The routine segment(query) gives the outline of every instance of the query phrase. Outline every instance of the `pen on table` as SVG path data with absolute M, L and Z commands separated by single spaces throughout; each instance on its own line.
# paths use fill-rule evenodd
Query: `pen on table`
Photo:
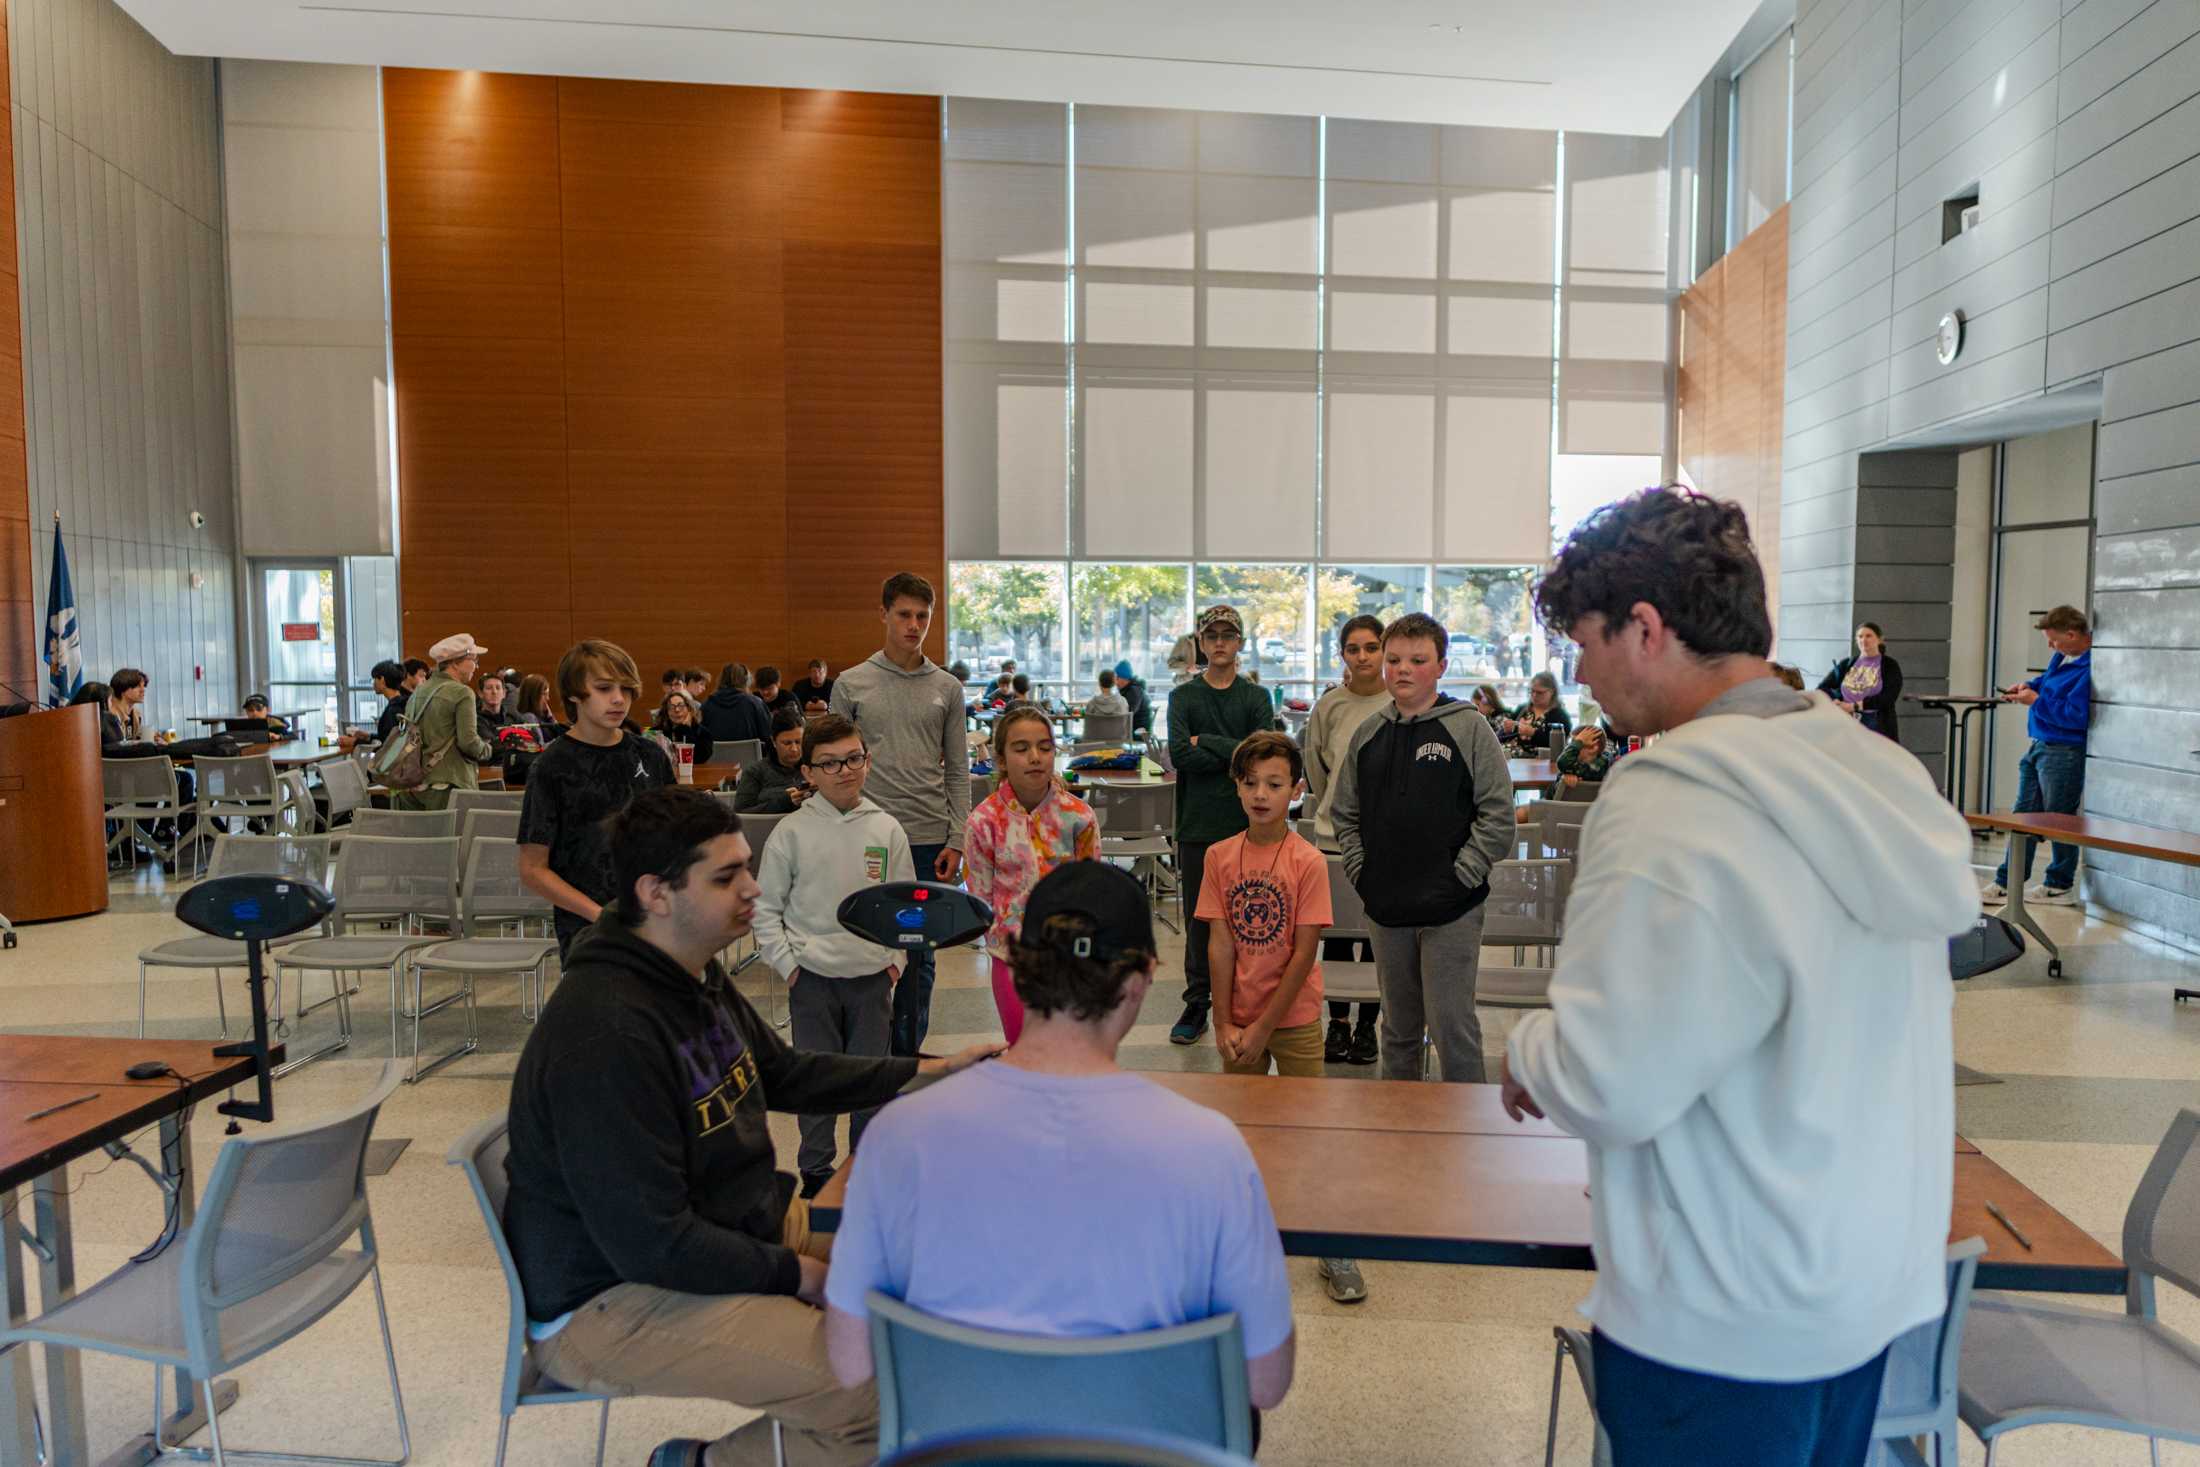
M 1995 1202 L 1989 1200 L 1984 1203 L 1986 1211 L 2005 1228 L 2028 1251 L 2033 1251 L 2033 1245 L 2023 1232 L 2013 1223 L 2007 1215 Z
M 31 1121 L 39 1120 L 75 1106 L 98 1098 L 98 1092 L 91 1092 L 32 1113 L 26 1118 Z

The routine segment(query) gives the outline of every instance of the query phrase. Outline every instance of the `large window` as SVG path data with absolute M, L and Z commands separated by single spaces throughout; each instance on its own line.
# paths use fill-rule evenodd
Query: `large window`
M 1169 680 L 1168 657 L 1191 616 L 1191 567 L 1183 564 L 1082 564 L 1075 567 L 1071 600 L 1076 634 L 1075 670 L 1081 684 L 1101 671 L 1128 661 L 1136 677 L 1165 686 Z
M 1426 610 L 1430 569 L 1426 566 L 1326 566 L 1319 608 L 1316 663 L 1322 683 L 1338 681 L 1342 675 L 1338 644 L 1339 630 L 1346 621 L 1361 615 L 1372 615 L 1386 624 L 1407 612 Z
M 952 566 L 948 647 L 949 660 L 967 662 L 974 681 L 987 681 L 1007 659 L 1036 683 L 1060 683 L 1067 674 L 1067 638 L 1064 634 L 1065 567 L 1058 563 L 992 562 Z

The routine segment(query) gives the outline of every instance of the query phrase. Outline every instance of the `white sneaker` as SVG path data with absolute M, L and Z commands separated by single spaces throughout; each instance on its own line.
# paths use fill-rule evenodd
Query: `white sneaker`
M 2007 901 L 2007 891 L 1999 882 L 1988 882 L 1980 891 L 1981 904 L 1997 904 Z
M 2078 904 L 2078 898 L 2073 887 L 2052 888 L 2043 884 L 2026 889 L 2026 901 L 2037 905 L 2052 906 L 2073 906 Z

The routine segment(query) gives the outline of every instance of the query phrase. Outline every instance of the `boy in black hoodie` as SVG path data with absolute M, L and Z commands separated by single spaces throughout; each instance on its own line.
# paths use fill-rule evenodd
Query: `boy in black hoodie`
M 790 1460 L 851 1465 L 874 1459 L 878 1417 L 875 1390 L 840 1388 L 827 1361 L 820 1307 L 829 1239 L 813 1238 L 791 1175 L 777 1172 L 766 1109 L 838 1112 L 883 1104 L 914 1078 L 951 1074 L 1003 1047 L 979 1044 L 946 1061 L 798 1053 L 734 989 L 714 956 L 748 929 L 758 889 L 738 815 L 703 791 L 673 787 L 639 794 L 611 823 L 608 842 L 619 894 L 573 945 L 565 976 L 527 1040 L 512 1085 L 505 1226 L 528 1306 L 531 1356 L 546 1374 L 579 1390 L 716 1398 L 772 1411 L 712 1444 L 681 1438 L 658 1446 L 650 1467 L 772 1463 L 772 1417 L 787 1429 Z
M 1384 680 L 1393 700 L 1359 725 L 1336 772 L 1331 814 L 1341 860 L 1367 911 L 1381 997 L 1381 1072 L 1384 1079 L 1419 1078 L 1424 1031 L 1436 1049 L 1443 1081 L 1481 1084 L 1486 1079 L 1475 991 L 1490 869 L 1511 852 L 1516 836 L 1509 765 L 1485 716 L 1438 690 L 1447 665 L 1448 633 L 1434 618 L 1412 612 L 1392 622 L 1383 634 Z

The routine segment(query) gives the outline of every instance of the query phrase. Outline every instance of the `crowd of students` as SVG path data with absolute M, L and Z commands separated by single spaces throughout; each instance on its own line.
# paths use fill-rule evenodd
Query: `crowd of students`
M 792 1462 L 868 1461 L 877 1435 L 866 1303 L 874 1290 L 955 1322 L 1028 1333 L 1107 1335 L 1236 1313 L 1257 1408 L 1280 1403 L 1293 1377 L 1294 1334 L 1278 1235 L 1259 1172 L 1229 1123 L 1120 1068 L 1116 1054 L 1157 978 L 1159 952 L 1146 890 L 1100 854 L 1095 812 L 1057 777 L 1051 720 L 1011 704 L 990 728 L 995 790 L 969 811 L 961 685 L 922 656 L 931 588 L 896 576 L 882 595 L 883 651 L 838 680 L 824 717 L 774 719 L 771 755 L 750 796 L 790 808 L 755 861 L 736 809 L 670 782 L 620 723 L 640 687 L 624 653 L 585 642 L 559 668 L 576 750 L 618 750 L 590 785 L 530 781 L 521 837 L 555 881 L 568 972 L 529 1038 L 514 1082 L 508 1215 L 538 1365 L 580 1389 L 718 1397 L 770 1413 L 715 1443 L 666 1441 L 652 1467 L 770 1462 L 775 1418 Z M 1588 1143 L 1598 1276 L 1591 1300 L 1601 1420 L 1622 1461 L 1861 1462 L 1889 1340 L 1940 1312 L 1953 1105 L 1945 941 L 1977 913 L 1967 832 L 1916 762 L 1862 720 L 1790 687 L 1771 664 L 1762 579 L 1738 507 L 1659 490 L 1606 509 L 1579 529 L 1536 594 L 1545 623 L 1573 640 L 1604 715 L 1562 741 L 1564 778 L 1607 778 L 1622 735 L 1659 736 L 1598 803 L 1546 1009 L 1517 1025 L 1496 1078 L 1514 1115 L 1541 1114 Z M 1351 621 L 1339 635 L 1346 680 L 1314 709 L 1304 746 L 1275 730 L 1272 704 L 1237 674 L 1243 622 L 1223 605 L 1198 616 L 1198 673 L 1169 699 L 1187 929 L 1181 1044 L 1207 1032 L 1231 1073 L 1317 1075 L 1340 1037 L 1322 1014 L 1332 850 L 1366 910 L 1383 1003 L 1362 1016 L 1386 1076 L 1415 1077 L 1430 1043 L 1448 1081 L 1485 1078 L 1473 989 L 1491 872 L 1515 840 L 1506 737 L 1549 751 L 1555 698 L 1496 713 L 1441 693 L 1449 638 L 1430 617 Z M 966 878 L 995 914 L 987 951 L 1004 1040 L 933 1060 L 904 1007 L 916 962 L 841 929 L 831 914 L 850 891 L 915 874 L 951 879 Z M 791 986 L 792 1047 L 737 994 L 714 956 L 747 931 Z M 808 1201 L 838 1162 L 837 1115 L 861 1150 L 832 1247 L 809 1228 Z M 798 1176 L 777 1173 L 765 1111 L 802 1116 Z M 1315 816 L 1311 843 L 1289 818 L 1303 792 Z

